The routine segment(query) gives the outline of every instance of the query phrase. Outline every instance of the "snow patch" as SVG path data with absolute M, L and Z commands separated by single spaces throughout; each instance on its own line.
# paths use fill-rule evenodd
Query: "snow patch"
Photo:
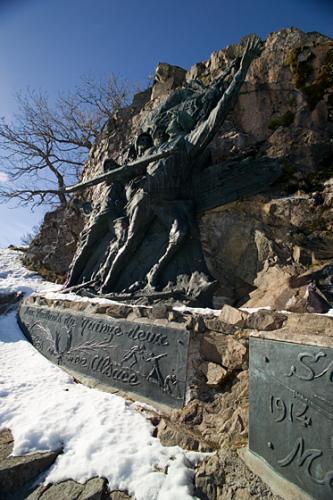
M 273 309 L 269 306 L 264 306 L 260 307 L 255 307 L 251 308 L 247 307 L 240 307 L 239 309 L 242 311 L 247 312 L 251 314 L 256 312 L 260 310 L 269 310 Z
M 193 314 L 210 315 L 219 316 L 219 315 L 221 311 L 219 308 L 218 310 L 210 308 L 200 308 L 190 307 L 183 305 L 179 306 L 174 306 L 173 308 L 174 310 L 182 313 L 187 312 L 189 312 Z
M 135 410 L 136 405 L 128 402 L 120 397 L 76 384 L 72 378 L 41 355 L 25 338 L 17 324 L 15 313 L 0 317 L 0 363 L 1 368 L 0 391 L 0 430 L 10 428 L 14 437 L 13 455 L 19 455 L 59 449 L 63 450 L 45 476 L 46 483 L 73 479 L 82 483 L 93 477 L 104 477 L 108 479 L 110 489 L 126 490 L 138 500 L 183 500 L 192 498 L 193 467 L 205 454 L 194 452 L 187 452 L 178 447 L 164 447 L 152 434 L 154 428 L 146 418 Z M 38 276 L 23 268 L 19 254 L 11 250 L 0 250 L 0 267 L 2 271 L 0 289 L 2 293 L 19 290 L 29 293 L 34 290 L 42 291 L 55 290 L 60 288 L 43 280 Z
M 32 295 L 41 295 L 47 299 L 59 300 L 66 300 L 74 302 L 88 302 L 93 304 L 106 305 L 110 305 L 114 304 L 128 307 L 129 305 L 128 303 L 124 303 L 117 301 L 100 297 L 86 297 L 74 294 L 75 293 L 63 293 L 60 291 L 46 291 L 48 292 L 37 293 Z M 151 306 L 142 305 L 140 304 L 139 308 L 146 308 L 151 309 Z M 132 307 L 134 308 L 137 306 L 133 305 Z
M 27 295 L 28 295 L 35 291 L 44 291 L 59 290 L 61 286 L 43 280 L 38 274 L 23 267 L 22 262 L 23 253 L 9 249 L 0 249 L 0 294 L 3 294 L 13 292 L 20 291 Z

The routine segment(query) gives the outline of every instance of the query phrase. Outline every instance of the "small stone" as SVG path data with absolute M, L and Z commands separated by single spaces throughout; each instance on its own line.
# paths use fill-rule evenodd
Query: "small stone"
M 203 333 L 207 330 L 206 329 L 205 321 L 203 317 L 198 315 L 191 315 L 186 321 L 186 329 L 194 331 L 196 333 Z
M 244 326 L 247 318 L 248 318 L 249 314 L 249 313 L 240 310 L 229 305 L 225 304 L 222 308 L 219 316 L 219 320 L 228 324 L 239 326 Z
M 106 310 L 106 314 L 112 317 L 117 318 L 126 318 L 128 314 L 132 311 L 131 307 L 119 304 L 113 304 L 112 306 L 108 306 Z
M 149 308 L 139 307 L 135 306 L 137 307 L 130 308 L 126 319 L 130 321 L 131 320 L 140 318 L 149 316 L 148 315 Z
M 198 450 L 199 446 L 198 440 L 193 437 L 190 433 L 186 432 L 184 428 L 179 428 L 176 424 L 175 426 L 170 422 L 164 419 L 162 419 L 157 429 L 157 436 L 158 438 L 164 446 L 175 446 L 177 445 L 189 450 Z
M 85 483 L 83 492 L 81 493 L 80 500 L 102 500 L 104 497 L 105 492 L 106 488 L 106 479 L 97 477 L 91 479 Z
M 169 322 L 183 322 L 185 321 L 185 317 L 184 316 L 181 312 L 173 310 L 172 310 L 168 312 L 168 314 L 167 318 Z
M 207 375 L 206 373 L 207 380 L 207 384 L 213 386 L 217 386 L 221 384 L 225 379 L 227 374 L 227 370 L 220 365 L 219 365 L 215 363 L 209 362 L 207 368 Z
M 67 480 L 55 484 L 41 485 L 30 494 L 27 498 L 27 500 L 51 500 L 80 498 L 80 500 L 101 500 L 106 498 L 105 494 L 107 490 L 106 479 L 97 477 L 89 480 L 83 484 L 78 483 L 72 480 Z
M 132 497 L 125 492 L 126 491 L 115 490 L 110 493 L 110 500 L 130 500 Z
M 167 305 L 163 304 L 164 303 L 160 303 L 152 306 L 151 310 L 149 312 L 149 317 L 151 317 L 153 319 L 163 319 L 167 318 L 168 314 L 168 309 Z
M 296 245 L 296 246 L 293 247 L 293 260 L 297 263 L 299 263 L 305 265 L 310 265 L 312 262 L 311 252 L 310 252 L 306 249 Z
M 287 315 L 286 315 L 272 311 L 262 309 L 250 315 L 246 321 L 246 327 L 250 329 L 255 329 L 263 331 L 270 331 L 274 330 L 281 329 L 287 320 Z
M 248 349 L 244 344 L 230 336 L 221 334 L 221 333 L 210 332 L 205 334 L 202 340 L 201 339 L 200 350 L 201 354 L 205 360 L 221 365 L 226 368 L 233 370 L 242 368 L 247 359 Z
M 228 324 L 216 317 L 212 318 L 210 318 L 204 319 L 206 327 L 209 330 L 219 332 L 226 334 L 232 334 L 234 333 L 236 329 L 234 325 Z
M 202 421 L 203 417 L 203 408 L 199 401 L 191 401 L 181 412 L 181 414 L 179 418 L 180 422 L 183 423 L 191 425 L 200 425 Z
M 56 484 L 48 485 L 42 485 L 37 488 L 34 492 L 27 497 L 27 500 L 57 500 L 61 498 L 65 498 L 72 499 L 80 497 L 80 496 L 84 489 L 84 485 L 78 483 L 72 480 L 68 480 Z

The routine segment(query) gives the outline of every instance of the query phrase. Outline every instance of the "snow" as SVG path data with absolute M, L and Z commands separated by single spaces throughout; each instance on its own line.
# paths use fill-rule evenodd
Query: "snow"
M 48 470 L 44 479 L 45 483 L 57 482 L 71 478 L 79 482 L 84 482 L 93 477 L 100 476 L 108 479 L 110 489 L 126 490 L 138 500 L 183 500 L 192 498 L 193 467 L 204 454 L 183 451 L 180 447 L 164 447 L 157 438 L 152 437 L 153 427 L 147 419 L 135 409 L 138 404 L 133 404 L 115 395 L 98 391 L 75 383 L 71 377 L 47 360 L 27 342 L 17 325 L 15 311 L 0 317 L 0 358 L 1 368 L 0 391 L 0 430 L 10 428 L 14 437 L 13 455 L 19 455 L 58 449 L 63 449 L 52 467 Z M 1 272 L 0 293 L 17 290 L 25 292 L 56 290 L 60 288 L 43 280 L 23 267 L 18 253 L 11 250 L 0 250 L 0 266 Z
M 242 311 L 247 312 L 250 314 L 257 312 L 260 310 L 269 310 L 273 309 L 269 306 L 262 306 L 258 307 L 251 307 L 253 308 L 246 307 L 242 307 L 238 308 Z
M 219 316 L 219 315 L 221 311 L 220 309 L 204 308 L 194 307 L 190 307 L 184 305 L 180 306 L 176 306 L 172 308 L 177 311 L 182 313 L 187 312 L 195 314 L 208 315 L 212 315 Z
M 266 310 L 271 310 L 273 309 L 269 306 L 265 306 L 261 307 L 252 308 L 242 307 L 238 308 L 243 311 L 247 312 L 251 314 L 263 309 Z M 326 316 L 333 317 L 333 309 L 331 309 L 326 313 L 312 313 L 321 316 Z M 294 313 L 292 311 L 282 310 L 279 311 L 275 311 L 285 314 L 292 314 Z
M 62 293 L 58 291 L 54 291 L 50 290 L 42 293 L 45 298 L 54 300 L 61 299 L 70 301 L 75 302 L 88 302 L 93 304 L 106 305 L 116 304 L 119 305 L 128 306 L 128 304 L 113 300 L 100 297 L 86 297 L 74 294 L 75 293 Z M 151 308 L 151 306 L 141 305 L 140 303 L 140 308 Z M 38 293 L 33 295 L 40 295 Z M 133 308 L 137 306 L 133 306 Z
M 20 291 L 26 294 L 30 294 L 34 291 L 54 291 L 58 290 L 62 287 L 49 282 L 43 281 L 41 277 L 36 273 L 29 270 L 23 267 L 21 261 L 22 253 L 9 249 L 0 249 L 0 294 L 8 293 L 16 291 Z

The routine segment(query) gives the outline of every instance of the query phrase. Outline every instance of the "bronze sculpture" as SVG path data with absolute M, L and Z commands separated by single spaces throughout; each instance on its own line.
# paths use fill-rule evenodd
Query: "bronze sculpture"
M 262 44 L 258 38 L 252 37 L 248 41 L 241 59 L 233 61 L 218 80 L 206 89 L 197 82 L 175 92 L 151 115 L 149 123 L 153 137 L 147 132 L 142 134 L 136 145 L 136 157 L 147 162 L 134 168 L 132 163 L 120 167 L 109 159 L 105 164 L 105 169 L 112 167 L 109 173 L 110 184 L 107 195 L 106 208 L 100 212 L 88 232 L 72 268 L 67 286 L 77 285 L 87 293 L 98 293 L 110 296 L 135 299 L 144 296 L 162 297 L 181 293 L 183 297 L 207 303 L 215 283 L 205 264 L 196 223 L 192 180 L 195 173 L 199 172 L 205 162 L 206 149 L 225 119 L 235 102 L 252 60 L 260 54 Z M 104 232 L 107 225 L 110 229 L 110 243 L 107 257 L 98 256 L 100 267 L 92 272 L 87 267 L 87 258 L 93 258 L 98 235 Z

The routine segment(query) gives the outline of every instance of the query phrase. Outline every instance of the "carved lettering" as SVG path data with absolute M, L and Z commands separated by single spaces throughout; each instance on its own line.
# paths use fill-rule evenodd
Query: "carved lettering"
M 282 467 L 287 467 L 295 461 L 298 467 L 303 468 L 310 479 L 317 484 L 322 485 L 327 485 L 333 489 L 333 470 L 327 472 L 320 476 L 318 474 L 318 470 L 322 469 L 313 463 L 323 456 L 323 451 L 319 449 L 305 449 L 304 438 L 300 436 L 297 440 L 293 448 L 285 458 L 278 460 L 278 464 Z
M 23 306 L 20 311 L 20 320 L 33 343 L 45 356 L 57 364 L 91 376 L 115 387 L 122 387 L 157 401 L 179 407 L 183 405 L 186 383 L 186 361 L 189 332 L 159 326 L 114 319 L 107 316 L 95 315 L 52 308 L 33 306 L 29 308 Z
M 291 377 L 294 375 L 301 380 L 306 381 L 312 381 L 321 377 L 327 374 L 329 382 L 333 382 L 333 360 L 328 360 L 328 362 L 324 368 L 320 368 L 320 360 L 327 357 L 326 353 L 321 351 L 316 354 L 313 354 L 305 352 L 299 353 L 297 357 L 300 366 L 292 365 L 288 374 L 286 374 L 287 377 Z
M 310 426 L 312 423 L 312 418 L 306 415 L 309 408 L 308 403 L 295 399 L 294 400 L 285 402 L 284 400 L 278 397 L 274 397 L 273 394 L 270 398 L 270 412 L 275 416 L 274 421 L 278 423 L 283 421 L 286 419 L 293 423 L 296 421 L 298 421 L 306 427 Z
M 122 382 L 131 386 L 136 386 L 140 384 L 140 382 L 138 379 L 138 375 L 129 368 L 122 366 L 115 362 L 111 360 L 111 357 L 100 357 L 99 355 L 95 355 L 91 362 L 91 369 L 94 371 L 98 371 L 106 376 Z
M 88 365 L 88 361 L 86 357 L 82 357 L 78 355 L 69 355 L 65 358 L 72 363 L 76 365 L 81 365 L 79 366 L 85 367 Z

